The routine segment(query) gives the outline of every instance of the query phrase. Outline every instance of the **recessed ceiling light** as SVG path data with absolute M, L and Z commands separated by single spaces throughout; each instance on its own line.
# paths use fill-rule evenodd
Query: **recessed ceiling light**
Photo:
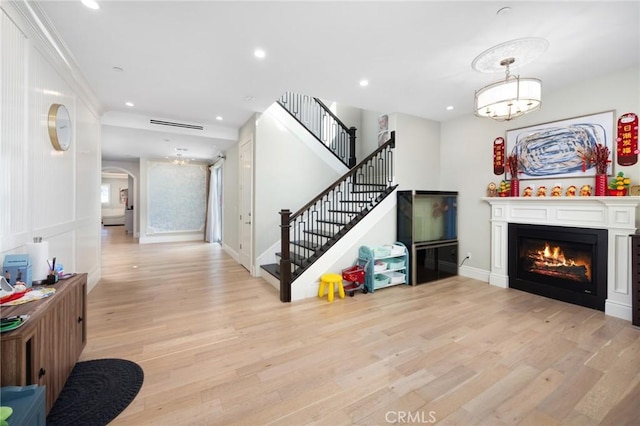
M 100 9 L 100 7 L 98 3 L 94 0 L 82 0 L 82 4 L 91 9 L 96 10 Z
M 368 86 L 369 83 L 368 80 L 364 79 L 359 82 L 360 86 L 364 87 Z
M 223 120 L 223 117 L 221 116 L 216 116 L 216 120 L 221 121 Z
M 257 58 L 261 59 L 265 57 L 266 55 L 265 51 L 261 49 L 256 49 L 254 52 L 254 56 Z
M 125 105 L 129 107 L 133 107 L 135 105 L 131 102 L 126 102 Z
M 118 72 L 122 72 L 125 70 L 121 67 L 115 66 L 111 69 L 114 69 L 112 70 Z
M 454 109 L 454 106 L 450 105 L 446 107 L 446 110 L 450 111 Z
M 511 8 L 509 7 L 501 7 L 496 13 L 496 15 L 501 16 L 503 16 L 508 14 L 511 12 Z

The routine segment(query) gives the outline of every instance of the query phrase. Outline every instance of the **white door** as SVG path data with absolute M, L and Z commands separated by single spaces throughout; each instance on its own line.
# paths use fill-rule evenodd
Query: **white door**
M 252 138 L 250 137 L 240 143 L 240 194 L 239 239 L 240 243 L 239 252 L 240 262 L 253 276 L 252 261 L 252 229 L 253 225 L 252 208 Z

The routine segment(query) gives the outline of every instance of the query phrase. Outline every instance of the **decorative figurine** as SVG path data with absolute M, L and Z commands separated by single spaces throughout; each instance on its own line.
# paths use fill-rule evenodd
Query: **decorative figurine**
M 532 186 L 528 186 L 524 188 L 522 197 L 532 197 L 533 193 L 533 188 Z
M 546 197 L 546 186 L 540 186 L 538 188 L 536 196 L 539 197 Z
M 609 191 L 609 195 L 619 196 L 623 196 L 627 194 L 628 187 L 630 186 L 630 178 L 624 176 L 624 172 L 619 172 L 614 179 L 611 180 L 608 187 Z
M 498 192 L 496 184 L 494 182 L 490 182 L 487 187 L 487 197 L 496 197 L 498 194 Z
M 577 190 L 576 186 L 574 185 L 570 185 L 567 189 L 565 195 L 568 197 L 572 197 L 576 196 Z
M 554 185 L 551 191 L 551 196 L 554 197 L 560 197 L 562 194 L 562 188 L 561 186 L 557 184 L 558 185 Z
M 503 180 L 502 180 L 499 185 L 498 192 L 499 197 L 508 197 L 510 193 L 510 182 Z
M 580 196 L 591 196 L 592 194 L 592 189 L 591 185 L 585 184 L 586 185 L 582 185 L 580 189 Z

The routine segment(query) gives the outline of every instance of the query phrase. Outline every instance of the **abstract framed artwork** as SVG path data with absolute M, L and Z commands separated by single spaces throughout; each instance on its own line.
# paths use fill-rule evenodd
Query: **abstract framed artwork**
M 518 154 L 521 165 L 521 171 L 518 175 L 518 179 L 540 179 L 566 177 L 574 177 L 595 176 L 596 172 L 595 167 L 589 163 L 583 171 L 584 164 L 582 153 L 586 152 L 598 144 L 606 145 L 613 156 L 615 110 L 598 113 L 506 131 L 506 155 Z M 612 173 L 611 162 L 607 171 L 607 176 Z
M 389 138 L 389 118 L 387 114 L 378 116 L 378 146 L 383 145 Z

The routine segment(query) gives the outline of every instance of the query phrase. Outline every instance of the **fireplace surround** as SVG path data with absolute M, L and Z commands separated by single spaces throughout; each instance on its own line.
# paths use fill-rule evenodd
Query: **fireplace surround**
M 636 233 L 640 197 L 635 196 L 611 197 L 487 197 L 482 199 L 491 205 L 491 251 L 489 284 L 505 288 L 509 287 L 508 242 L 508 225 L 512 223 L 607 230 L 607 237 L 606 297 L 604 306 L 605 314 L 628 320 L 632 319 L 631 300 L 631 290 L 630 235 Z

